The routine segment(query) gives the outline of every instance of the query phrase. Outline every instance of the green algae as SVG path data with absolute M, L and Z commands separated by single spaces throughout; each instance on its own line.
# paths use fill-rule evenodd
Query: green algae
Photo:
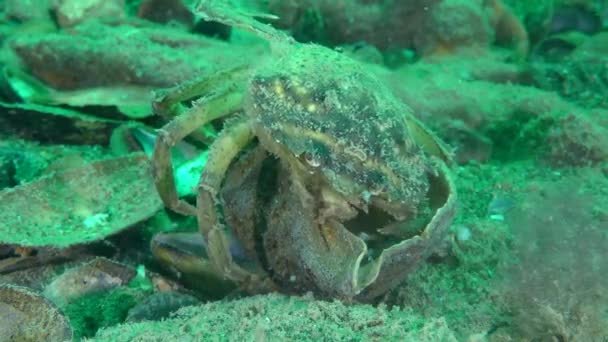
M 74 333 L 75 338 L 78 340 L 85 337 L 92 337 L 99 329 L 117 325 L 123 322 L 127 316 L 129 310 L 136 305 L 139 300 L 145 295 L 145 292 L 124 287 L 120 287 L 106 292 L 99 292 L 86 295 L 62 307 L 65 314 L 70 320 Z

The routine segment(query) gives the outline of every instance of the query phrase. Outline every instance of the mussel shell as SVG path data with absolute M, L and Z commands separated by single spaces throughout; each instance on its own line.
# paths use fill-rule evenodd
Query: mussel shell
M 154 185 L 149 159 L 144 154 L 131 154 L 123 157 L 98 161 L 52 174 L 31 182 L 0 192 L 0 205 L 3 209 L 0 213 L 0 243 L 9 243 L 25 246 L 39 247 L 43 246 L 64 247 L 96 241 L 123 230 L 153 215 L 163 206 Z
M 41 143 L 70 144 L 103 145 L 108 145 L 112 131 L 122 122 L 115 120 L 103 119 L 81 113 L 76 111 L 58 107 L 30 104 L 12 104 L 0 102 L 0 133 L 29 140 L 34 140 Z
M 52 342 L 71 341 L 73 338 L 73 333 L 69 322 L 60 310 L 53 304 L 42 296 L 27 288 L 9 285 L 0 285 L 0 340 L 12 342 L 25 341 L 47 341 Z

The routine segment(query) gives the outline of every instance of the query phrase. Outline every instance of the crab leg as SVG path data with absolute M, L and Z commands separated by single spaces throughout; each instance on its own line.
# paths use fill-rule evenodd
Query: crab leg
M 207 166 L 203 172 L 199 183 L 197 200 L 199 229 L 208 241 L 208 248 L 207 252 L 210 260 L 227 278 L 242 284 L 253 283 L 259 283 L 259 278 L 254 280 L 255 276 L 233 262 L 229 247 L 229 241 L 216 211 L 216 206 L 219 202 L 218 194 L 225 174 L 233 160 L 254 137 L 249 122 L 244 121 L 233 125 L 225 129 L 210 149 Z
M 176 143 L 200 127 L 213 120 L 240 110 L 243 94 L 239 91 L 235 91 L 228 88 L 225 93 L 200 100 L 191 108 L 177 116 L 159 130 L 152 159 L 153 173 L 157 190 L 162 200 L 167 207 L 174 211 L 184 215 L 195 216 L 197 211 L 192 205 L 178 198 L 173 172 L 170 150 Z M 155 108 L 162 106 L 166 108 L 178 108 L 180 100 L 187 94 L 187 99 L 193 97 L 192 88 L 177 88 L 177 92 L 164 97 L 155 103 Z M 170 101 L 165 100 L 170 96 L 172 97 Z

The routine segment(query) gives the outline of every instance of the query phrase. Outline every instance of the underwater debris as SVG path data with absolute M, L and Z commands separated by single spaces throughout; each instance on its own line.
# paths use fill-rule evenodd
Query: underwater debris
M 20 139 L 4 139 L 0 141 L 0 190 L 13 187 L 20 184 L 30 182 L 41 177 L 42 175 L 57 171 L 64 170 L 74 166 L 78 166 L 107 157 L 107 152 L 101 148 L 95 147 L 88 145 L 43 145 L 33 141 L 28 141 Z
M 56 106 L 56 110 L 49 108 L 47 112 L 63 116 L 70 115 L 69 109 L 77 111 L 73 116 L 80 116 L 79 112 L 90 113 L 109 119 L 123 120 L 127 119 L 142 120 L 154 115 L 150 107 L 153 89 L 168 87 L 184 82 L 194 75 L 210 74 L 225 65 L 242 64 L 242 56 L 260 53 L 265 47 L 230 48 L 225 42 L 194 35 L 175 29 L 166 29 L 148 22 L 144 21 L 130 25 L 93 22 L 83 23 L 66 32 L 15 34 L 8 43 L 20 65 L 3 68 L 1 93 L 12 102 L 26 102 L 7 105 L 19 107 L 30 105 Z M 62 118 L 52 117 L 44 119 L 43 115 L 45 107 L 40 107 L 41 118 L 12 116 L 6 119 L 9 128 L 24 132 L 30 131 L 17 125 L 21 122 L 43 122 Z M 44 134 L 54 134 L 58 138 L 75 136 L 57 127 L 44 127 L 35 138 L 45 141 Z M 105 122 L 99 119 L 100 124 L 90 123 L 77 127 L 94 129 Z M 106 144 L 108 135 L 97 136 L 96 144 Z M 55 139 L 55 142 L 66 142 L 68 139 Z M 33 132 L 42 125 L 34 125 Z M 96 121 L 92 117 L 87 121 Z
M 99 161 L 46 176 L 34 181 L 0 192 L 0 206 L 4 209 L 0 214 L 0 243 L 10 243 L 25 246 L 41 246 L 64 247 L 98 240 L 127 228 L 151 216 L 163 206 L 154 188 L 148 157 L 140 153 L 118 158 Z M 84 225 L 90 217 L 99 214 L 107 215 L 106 220 L 100 221 L 92 228 Z
M 41 291 L 52 278 L 63 270 L 61 265 L 65 265 L 77 260 L 83 261 L 90 257 L 80 246 L 63 249 L 58 249 L 47 247 L 32 248 L 15 245 L 3 245 L 10 246 L 15 252 L 11 255 L 4 256 L 0 261 L 0 283 L 5 283 L 23 286 Z M 23 254 L 22 250 L 28 250 L 29 254 Z
M 58 342 L 71 341 L 73 337 L 72 330 L 68 321 L 64 316 L 62 312 L 49 301 L 42 296 L 27 288 L 9 285 L 0 285 L 0 340 L 8 342 L 41 341 Z
M 124 322 L 127 312 L 139 302 L 145 303 L 145 298 L 154 291 L 181 291 L 181 286 L 155 273 L 136 273 L 135 269 L 119 262 L 94 255 L 95 251 L 99 252 L 100 245 L 83 245 L 66 249 L 60 251 L 44 248 L 37 249 L 37 255 L 28 258 L 32 261 L 21 269 L 3 267 L 3 264 L 12 258 L 0 260 L 0 285 L 23 286 L 33 289 L 42 294 L 49 300 L 60 307 L 71 320 L 76 340 L 83 336 L 92 336 L 98 328 Z M 52 259 L 52 253 L 67 257 Z M 153 303 L 152 307 L 158 304 L 162 307 L 164 303 Z

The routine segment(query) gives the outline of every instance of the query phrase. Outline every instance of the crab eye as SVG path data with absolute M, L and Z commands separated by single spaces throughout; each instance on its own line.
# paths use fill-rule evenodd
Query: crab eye
M 312 167 L 316 168 L 320 166 L 321 164 L 321 162 L 319 158 L 312 153 L 308 152 L 305 152 L 304 155 L 304 160 Z

